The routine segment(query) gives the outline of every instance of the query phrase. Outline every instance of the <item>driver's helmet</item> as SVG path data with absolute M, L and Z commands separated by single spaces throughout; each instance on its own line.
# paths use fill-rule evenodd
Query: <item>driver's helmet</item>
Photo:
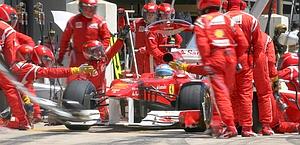
M 16 26 L 18 19 L 16 10 L 12 7 L 8 5 L 4 4 L 1 4 L 0 7 L 0 19 L 9 24 L 14 28 Z
M 142 15 L 146 23 L 149 24 L 155 21 L 156 21 L 157 17 L 157 7 L 158 7 L 155 3 L 151 2 L 150 3 L 146 3 L 143 7 L 143 13 Z
M 279 70 L 283 70 L 283 69 L 288 67 L 291 66 L 297 66 L 298 64 L 299 59 L 297 55 L 297 53 L 292 53 L 291 52 L 283 54 L 281 58 L 280 59 Z
M 174 70 L 167 64 L 160 64 L 162 65 L 158 65 L 155 70 L 155 73 L 156 77 L 164 78 L 168 77 L 172 77 L 174 73 Z
M 33 63 L 34 63 L 43 67 L 48 67 L 52 65 L 55 59 L 53 52 L 47 47 L 42 45 L 38 45 L 34 47 L 33 52 L 32 59 Z
M 162 20 L 169 19 L 170 19 L 174 18 L 175 14 L 175 9 L 171 7 L 172 6 L 168 3 L 161 3 L 158 7 L 159 18 Z
M 79 3 L 79 12 L 85 17 L 90 19 L 91 18 L 96 14 L 97 4 L 97 0 L 80 0 Z
M 18 61 L 23 61 L 27 60 L 25 61 L 30 61 L 32 57 L 33 51 L 34 48 L 32 46 L 25 44 L 21 44 L 23 45 L 19 45 L 17 48 L 16 52 L 16 56 Z
M 83 54 L 86 59 L 92 61 L 102 61 L 100 60 L 104 61 L 106 60 L 106 56 L 104 51 L 104 47 L 102 43 L 100 41 L 96 40 L 91 40 L 87 42 L 83 45 Z

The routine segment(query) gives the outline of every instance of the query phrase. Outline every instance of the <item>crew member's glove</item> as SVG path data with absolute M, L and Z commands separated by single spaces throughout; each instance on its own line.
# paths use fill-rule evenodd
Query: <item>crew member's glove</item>
M 129 25 L 125 25 L 123 29 L 119 32 L 118 33 L 118 38 L 124 40 L 129 32 L 130 30 L 130 26 Z
M 182 70 L 187 71 L 188 65 L 188 64 L 183 63 L 179 61 L 170 61 L 169 63 L 170 67 L 176 70 Z
M 24 104 L 31 104 L 31 101 L 29 97 L 27 96 L 23 96 L 23 100 Z
M 29 97 L 27 96 L 23 96 L 23 98 L 22 98 L 24 103 L 24 107 L 27 113 L 32 113 L 33 111 L 33 105 Z
M 84 73 L 89 74 L 93 73 L 95 70 L 93 66 L 87 64 L 83 64 L 78 67 L 72 67 L 71 69 L 71 73 L 74 74 Z
M 278 76 L 271 78 L 272 83 L 272 87 L 273 91 L 278 91 L 279 89 L 279 80 Z

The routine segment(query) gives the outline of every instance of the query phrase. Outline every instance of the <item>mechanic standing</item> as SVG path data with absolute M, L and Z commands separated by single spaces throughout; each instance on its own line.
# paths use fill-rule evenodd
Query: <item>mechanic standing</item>
M 260 56 L 263 52 L 263 48 L 264 42 L 262 42 L 262 36 L 260 27 L 259 23 L 257 19 L 251 15 L 242 11 L 246 8 L 246 3 L 240 0 L 229 0 L 224 3 L 224 7 L 228 9 L 226 15 L 231 17 L 241 28 L 244 32 L 250 46 L 246 52 L 242 56 L 237 59 L 242 64 L 242 68 L 236 75 L 236 92 L 233 98 L 233 104 L 235 115 L 239 122 L 242 127 L 242 136 L 245 137 L 257 136 L 252 129 L 253 122 L 252 121 L 252 109 L 253 91 L 252 87 L 253 73 L 253 68 L 260 70 L 254 67 L 257 67 Z M 260 99 L 266 99 L 262 105 L 260 112 L 264 112 L 264 116 L 260 114 L 260 119 L 263 126 L 262 133 L 264 135 L 272 135 L 273 133 L 272 129 L 269 126 L 272 120 L 271 107 L 268 97 L 264 97 Z M 263 77 L 264 81 L 268 81 L 270 79 Z
M 16 10 L 12 7 L 8 5 L 4 4 L 1 4 L 0 7 L 0 19 L 9 24 L 15 29 L 16 24 L 17 26 L 18 19 Z M 17 44 L 22 45 L 22 44 L 26 44 L 32 46 L 32 47 L 36 45 L 35 44 L 32 38 L 22 33 L 16 31 Z
M 168 52 L 167 48 L 164 48 L 160 46 L 168 44 L 173 45 L 180 47 L 180 46 L 182 42 L 182 37 L 178 34 L 177 34 L 173 37 L 174 36 L 169 37 L 159 33 L 148 31 L 146 34 L 146 49 L 149 54 L 154 57 L 154 63 L 151 65 L 150 63 L 150 68 L 151 68 L 156 65 L 158 65 L 164 63 L 163 59 L 163 55 L 167 52 Z M 175 12 L 176 11 L 172 8 L 171 8 L 170 4 L 166 3 L 163 3 L 158 6 L 159 11 L 160 19 L 164 20 L 165 19 L 171 19 Z
M 138 69 L 139 74 L 148 73 L 150 72 L 150 58 L 149 54 L 146 50 L 146 34 L 145 29 L 147 26 L 148 25 L 156 21 L 157 17 L 157 7 L 158 7 L 155 3 L 151 2 L 150 3 L 146 3 L 143 7 L 143 18 L 137 19 L 133 22 L 133 28 L 135 36 L 135 48 L 139 50 L 136 52 L 136 56 Z
M 274 133 L 271 128 L 270 124 L 272 121 L 272 111 L 271 98 L 275 96 L 273 96 L 273 92 L 271 86 L 271 80 L 269 74 L 269 70 L 270 72 L 272 68 L 272 71 L 276 70 L 275 67 L 275 53 L 274 51 L 270 53 L 268 58 L 267 51 L 270 51 L 271 47 L 267 48 L 268 44 L 273 44 L 270 37 L 266 34 L 264 32 L 260 32 L 262 33 L 262 42 L 264 42 L 264 48 L 262 52 L 257 58 L 255 65 L 253 69 L 253 73 L 254 85 L 255 85 L 258 98 L 259 116 L 259 120 L 262 124 L 262 130 L 258 133 L 265 135 L 273 135 Z M 268 63 L 273 61 L 273 65 L 268 68 Z M 272 78 L 276 79 L 276 74 Z
M 102 42 L 104 48 L 107 48 L 109 44 L 111 35 L 109 30 L 105 21 L 102 17 L 96 15 L 97 4 L 97 0 L 79 0 L 79 10 L 80 14 L 78 14 L 70 18 L 64 31 L 61 40 L 60 45 L 59 56 L 56 62 L 59 64 L 61 64 L 66 53 L 71 51 L 70 67 L 75 67 L 87 62 L 82 53 L 83 44 L 90 40 L 98 40 Z M 72 38 L 72 45 L 69 44 Z
M 175 9 L 171 7 L 172 6 L 168 3 L 160 3 L 162 4 L 158 5 L 158 16 L 160 20 L 166 20 L 173 19 L 175 16 Z M 180 46 L 180 44 L 181 44 L 183 40 L 180 34 L 176 34 L 173 36 L 167 36 L 169 37 L 165 36 L 166 37 L 167 37 L 168 44 L 169 43 L 174 43 Z
M 239 56 L 245 52 L 249 46 L 245 36 L 239 27 L 228 17 L 219 12 L 221 0 L 199 0 L 198 3 L 198 8 L 200 11 L 201 15 L 195 22 L 195 27 L 194 29 L 196 37 L 196 43 L 202 59 L 202 61 L 205 67 L 204 68 L 210 75 L 211 83 L 214 93 L 216 104 L 218 109 L 220 113 L 220 117 L 225 124 L 227 128 L 218 136 L 221 138 L 228 138 L 232 137 L 237 136 L 237 131 L 234 122 L 234 116 L 230 96 L 233 90 L 234 84 L 237 61 L 236 60 L 236 56 Z
M 80 67 L 62 68 L 51 68 L 51 65 L 55 60 L 54 56 L 52 52 L 48 47 L 41 45 L 36 46 L 34 48 L 28 45 L 21 45 L 17 50 L 17 60 L 18 62 L 14 64 L 11 68 L 12 72 L 16 75 L 19 81 L 24 84 L 27 89 L 32 93 L 35 94 L 35 91 L 33 85 L 34 81 L 41 78 L 58 78 L 67 77 L 74 74 L 83 73 L 90 73 L 95 70 L 92 66 L 86 65 L 81 65 Z M 39 105 L 31 102 L 28 96 L 24 95 L 23 98 L 24 104 L 28 110 L 33 111 L 32 118 L 32 123 L 36 123 L 41 121 L 41 113 Z M 14 126 L 12 122 L 10 125 Z
M 83 44 L 82 48 L 82 52 L 85 59 L 88 64 L 94 67 L 96 71 L 89 75 L 77 74 L 79 75 L 72 75 L 70 78 L 73 80 L 87 80 L 91 81 L 96 88 L 99 96 L 100 98 L 100 103 L 98 109 L 100 113 L 101 120 L 104 121 L 108 121 L 109 117 L 107 105 L 105 100 L 104 95 L 106 91 L 106 84 L 105 73 L 106 67 L 117 52 L 120 51 L 123 46 L 124 40 L 129 31 L 129 26 L 125 26 L 123 30 L 118 32 L 118 38 L 116 42 L 112 46 L 105 49 L 105 47 L 100 41 L 96 40 L 90 40 Z

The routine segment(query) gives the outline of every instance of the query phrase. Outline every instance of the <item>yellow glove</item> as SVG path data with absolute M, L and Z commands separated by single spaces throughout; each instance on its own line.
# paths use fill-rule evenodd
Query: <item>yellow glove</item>
M 23 99 L 22 97 L 24 104 L 31 104 L 31 101 L 29 97 L 27 96 L 23 96 Z
M 177 69 L 187 71 L 187 69 L 189 65 L 178 61 L 170 61 L 169 63 L 170 67 L 176 70 L 179 70 Z
M 85 73 L 89 74 L 95 71 L 94 67 L 90 65 L 86 64 L 82 64 L 82 65 L 79 66 L 81 67 L 71 67 L 71 73 L 74 74 Z

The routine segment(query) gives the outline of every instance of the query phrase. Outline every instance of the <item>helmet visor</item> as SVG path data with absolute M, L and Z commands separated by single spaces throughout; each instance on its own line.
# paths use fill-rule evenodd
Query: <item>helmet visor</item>
M 153 12 L 144 12 L 144 16 L 143 14 L 145 21 L 146 19 L 146 22 L 150 24 L 151 23 L 156 21 L 157 17 L 157 13 Z
M 10 15 L 11 21 L 9 22 L 12 27 L 15 28 L 16 24 L 17 24 L 18 18 L 16 14 L 12 14 Z
M 96 13 L 97 7 L 97 5 L 90 5 L 83 3 L 81 6 L 81 11 L 84 16 L 88 18 L 92 18 Z
M 40 58 L 43 65 L 46 67 L 52 66 L 53 62 L 53 59 L 50 57 L 45 55 Z
M 94 46 L 96 47 L 92 47 L 88 49 L 87 48 L 84 52 L 84 56 L 85 55 L 87 59 L 94 60 L 101 60 L 105 58 L 105 54 L 102 46 Z

